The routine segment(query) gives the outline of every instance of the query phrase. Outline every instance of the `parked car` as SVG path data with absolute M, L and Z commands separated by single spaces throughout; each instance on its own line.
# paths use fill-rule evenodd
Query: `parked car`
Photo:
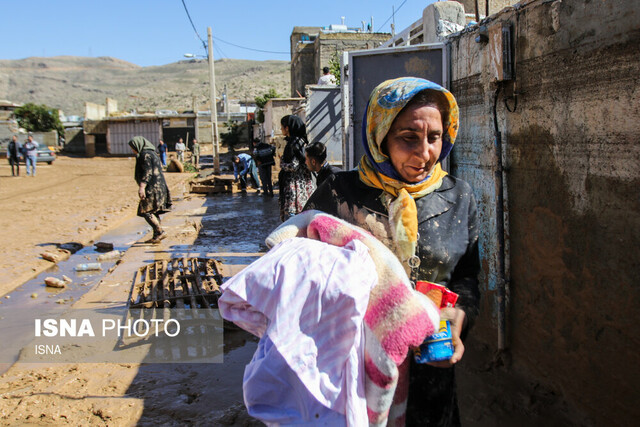
M 55 152 L 48 147 L 43 145 L 38 145 L 37 156 L 36 162 L 45 162 L 51 165 L 56 159 Z M 6 152 L 6 146 L 3 154 L 5 158 L 7 154 Z M 21 162 L 25 161 L 22 155 L 20 158 Z M 8 162 L 8 157 L 7 160 Z
M 38 147 L 37 154 L 37 162 L 45 162 L 51 165 L 56 158 L 55 152 L 48 147 L 48 146 L 41 145 Z

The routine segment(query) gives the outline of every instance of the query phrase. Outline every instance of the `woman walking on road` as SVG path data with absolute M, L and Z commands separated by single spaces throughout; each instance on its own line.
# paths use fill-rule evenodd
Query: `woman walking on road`
M 138 191 L 138 195 L 140 199 L 137 215 L 143 217 L 153 229 L 153 237 L 146 243 L 158 243 L 167 236 L 161 227 L 160 220 L 160 215 L 170 210 L 171 204 L 170 194 L 162 172 L 162 165 L 160 159 L 156 153 L 156 149 L 153 144 L 141 136 L 137 136 L 132 139 L 128 143 L 132 150 L 136 155 L 135 179 L 139 187 Z
M 284 221 L 301 212 L 304 206 L 315 188 L 312 179 L 311 173 L 306 166 L 305 161 L 304 146 L 308 143 L 305 124 L 298 116 L 288 115 L 281 118 L 282 132 L 287 142 L 280 160 L 280 170 L 278 178 L 279 190 L 280 218 Z

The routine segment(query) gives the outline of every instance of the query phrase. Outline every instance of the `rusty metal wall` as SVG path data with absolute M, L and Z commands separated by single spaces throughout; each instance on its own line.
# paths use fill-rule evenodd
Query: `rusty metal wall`
M 157 146 L 161 133 L 161 124 L 159 120 L 145 120 L 136 122 L 132 121 L 114 122 L 109 122 L 107 126 L 107 150 L 109 154 L 120 155 L 125 155 L 132 154 L 131 150 L 128 145 L 128 141 L 135 136 L 143 136 L 152 143 Z

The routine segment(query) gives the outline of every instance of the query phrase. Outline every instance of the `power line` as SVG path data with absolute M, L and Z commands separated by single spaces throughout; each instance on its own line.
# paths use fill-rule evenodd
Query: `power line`
M 236 47 L 247 50 L 261 52 L 266 53 L 281 54 L 285 54 L 289 55 L 291 53 L 289 52 L 275 51 L 271 51 L 252 48 L 247 47 L 239 45 L 226 41 L 214 36 L 211 36 L 215 39 L 219 41 L 230 45 Z
M 392 19 L 393 15 L 393 13 L 378 29 L 376 32 L 378 32 Z M 397 13 L 400 9 L 406 2 L 408 0 L 404 0 L 400 6 L 396 9 L 394 13 Z
M 213 47 L 215 51 L 216 49 L 219 54 L 219 58 L 223 58 L 224 57 L 228 58 L 228 54 L 227 56 L 222 50 L 218 44 L 213 44 Z
M 229 42 L 214 36 L 212 38 L 235 47 L 247 50 L 266 53 L 281 54 L 285 54 L 289 56 L 290 52 L 275 51 L 271 51 L 252 48 L 239 45 Z M 203 44 L 206 51 L 207 45 L 205 41 L 200 36 L 192 20 L 185 2 L 185 0 L 181 0 L 191 25 L 197 36 Z
M 185 2 L 186 1 L 182 0 L 182 3 L 184 7 L 186 13 L 193 29 L 195 33 L 202 43 L 205 50 L 207 49 L 207 45 L 206 43 L 199 34 L 192 20 Z

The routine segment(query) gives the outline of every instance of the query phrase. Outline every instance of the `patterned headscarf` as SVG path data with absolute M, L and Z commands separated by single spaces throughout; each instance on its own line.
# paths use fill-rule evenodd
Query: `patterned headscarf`
M 406 261 L 415 254 L 417 239 L 417 211 L 415 200 L 428 194 L 439 188 L 446 173 L 441 167 L 440 163 L 451 152 L 458 129 L 458 108 L 455 98 L 448 90 L 428 80 L 410 77 L 404 77 L 383 82 L 374 89 L 369 99 L 363 122 L 363 142 L 365 153 L 358 166 L 360 178 L 366 185 L 383 190 L 390 220 L 393 238 L 396 244 L 401 261 Z M 425 180 L 418 183 L 407 183 L 395 169 L 388 155 L 382 153 L 381 146 L 395 118 L 416 94 L 424 90 L 438 91 L 447 100 L 443 117 L 443 133 L 441 154 L 433 169 Z
M 151 150 L 155 152 L 156 148 L 152 143 L 145 138 L 141 136 L 137 136 L 133 138 L 128 142 L 129 146 L 137 151 L 137 157 L 141 154 L 143 150 Z

